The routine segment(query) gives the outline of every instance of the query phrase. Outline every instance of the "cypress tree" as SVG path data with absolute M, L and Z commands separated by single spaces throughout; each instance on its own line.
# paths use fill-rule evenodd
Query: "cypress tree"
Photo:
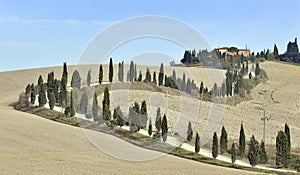
M 288 138 L 285 132 L 281 131 L 279 131 L 277 136 L 276 139 L 276 165 L 278 168 L 285 167 L 287 168 L 289 163 L 288 156 Z
M 142 80 L 142 74 L 140 70 L 139 75 L 137 81 L 141 82 Z
M 121 81 L 121 73 L 122 69 L 122 65 L 119 61 L 118 68 L 118 81 L 122 82 Z
M 132 60 L 130 64 L 129 76 L 129 80 L 131 83 L 134 79 L 134 74 L 135 70 L 134 69 L 134 64 Z
M 103 70 L 102 63 L 99 68 L 99 74 L 98 79 L 100 86 L 102 84 L 103 78 Z
M 232 150 L 231 157 L 232 163 L 235 163 L 236 159 L 236 150 L 235 143 L 232 143 L 232 145 L 231 152 Z
M 47 102 L 45 89 L 42 77 L 40 75 L 39 79 L 38 84 L 39 82 L 39 94 L 38 98 L 39 104 L 40 107 L 44 106 Z
M 188 124 L 187 135 L 187 140 L 190 142 L 192 139 L 193 135 L 193 131 L 190 120 Z
M 212 157 L 216 159 L 216 158 L 218 155 L 218 140 L 216 132 L 214 132 L 213 138 L 212 153 Z
M 156 85 L 157 83 L 156 76 L 156 72 L 154 71 L 153 75 L 153 79 L 152 83 Z
M 63 72 L 61 80 L 60 91 L 59 99 L 60 101 L 60 105 L 62 106 L 66 105 L 67 99 L 67 84 L 68 78 L 67 65 L 65 61 L 63 67 Z
M 262 164 L 266 164 L 268 160 L 266 152 L 265 144 L 264 141 L 261 141 L 260 148 L 260 163 Z
M 186 90 L 185 88 L 186 92 L 187 93 L 191 94 L 191 83 L 190 78 L 187 79 Z
M 275 60 L 276 59 L 278 59 L 278 49 L 275 43 L 274 46 L 274 51 L 273 52 Z
M 151 82 L 151 76 L 149 68 L 147 66 L 146 75 L 144 82 L 147 83 Z
M 57 102 L 61 101 L 59 100 L 59 96 L 60 82 L 59 80 L 55 79 L 54 82 L 54 92 L 56 99 Z
M 70 116 L 75 116 L 75 110 L 74 105 L 75 101 L 74 103 L 74 99 L 73 95 L 74 97 L 73 91 L 72 89 L 70 97 Z
M 186 80 L 185 73 L 183 73 L 183 77 L 180 90 L 183 91 L 185 91 L 186 87 Z
M 195 146 L 195 153 L 199 153 L 200 149 L 200 138 L 198 132 L 196 132 Z
M 87 86 L 90 87 L 91 81 L 91 70 L 89 70 L 87 76 Z
M 220 141 L 220 150 L 221 154 L 222 154 L 226 152 L 227 152 L 227 141 L 228 143 L 227 137 L 227 133 L 224 126 L 223 125 L 222 129 Z
M 124 82 L 124 62 L 122 60 L 121 69 L 122 67 L 121 72 L 121 76 L 120 79 L 121 77 L 121 82 Z
M 163 63 L 161 63 L 159 74 L 159 75 L 158 79 L 159 77 L 158 84 L 159 86 L 163 85 L 164 72 Z
M 49 102 L 49 106 L 52 111 L 54 107 L 56 102 L 55 95 L 53 92 L 50 94 Z
M 113 63 L 112 58 L 110 58 L 109 67 L 109 82 L 112 82 L 113 80 Z
M 74 88 L 79 88 L 80 90 L 81 84 L 81 78 L 79 73 L 76 69 L 73 73 L 71 81 L 71 87 Z
M 150 117 L 148 128 L 148 135 L 151 136 L 152 134 L 152 121 Z
M 145 99 L 143 102 L 142 100 L 141 109 L 141 113 L 140 111 L 141 115 L 141 128 L 145 128 L 147 124 L 147 116 L 148 118 L 147 107 Z
M 162 122 L 161 124 L 162 121 L 161 120 L 160 107 L 158 107 L 156 116 L 155 125 L 155 126 L 157 130 L 159 135 L 159 131 L 160 133 Z
M 92 113 L 94 117 L 94 121 L 98 121 L 99 116 L 98 111 L 99 113 L 98 108 L 98 104 L 97 95 L 98 94 L 94 93 L 93 103 L 92 108 Z
M 250 165 L 254 167 L 255 166 L 258 164 L 259 160 L 259 144 L 257 140 L 255 138 L 253 134 L 252 137 L 251 136 L 249 144 L 248 157 L 247 155 Z
M 109 91 L 108 87 L 105 87 L 103 100 L 102 103 L 103 108 L 102 106 L 103 119 L 106 121 L 109 121 L 111 118 L 110 103 L 110 98 Z
M 291 148 L 290 135 L 290 131 L 289 127 L 287 123 L 285 123 L 285 133 L 287 136 L 287 155 L 288 157 L 286 158 L 290 159 L 290 152 Z
M 176 79 L 176 74 L 175 70 L 173 70 L 172 75 L 172 79 L 175 83 Z
M 32 85 L 28 84 L 25 89 L 25 94 L 28 95 L 29 95 L 31 90 L 31 86 Z
M 203 86 L 203 82 L 202 80 L 200 86 L 199 90 L 199 94 L 202 95 L 203 94 L 204 84 Z
M 161 125 L 162 125 L 161 128 L 162 126 L 161 130 L 162 128 L 162 137 L 164 142 L 168 141 L 167 140 L 168 126 L 167 122 L 167 118 L 165 114 L 164 114 Z
M 54 90 L 54 73 L 52 70 L 52 72 L 48 74 L 47 83 L 47 97 L 50 101 L 50 96 L 51 94 Z
M 35 87 L 33 83 L 31 85 L 31 92 L 30 90 L 31 94 L 30 95 L 31 99 L 31 103 L 34 104 L 35 103 L 36 95 Z
M 239 156 L 242 157 L 244 156 L 245 152 L 245 135 L 243 125 L 242 123 L 241 125 L 239 139 Z
M 88 95 L 87 97 L 86 93 L 83 93 L 81 97 L 80 104 L 80 111 L 82 114 L 86 114 L 87 113 L 88 101 Z
M 116 118 L 117 122 L 117 125 L 120 127 L 124 126 L 125 120 L 124 122 L 123 115 L 123 114 L 121 110 L 120 106 L 117 106 L 116 111 L 118 115 L 117 116 L 117 120 Z
M 260 68 L 259 63 L 256 63 L 255 72 L 255 76 L 258 76 L 260 73 Z
M 134 71 L 134 81 L 136 81 L 137 77 L 137 64 L 135 64 Z

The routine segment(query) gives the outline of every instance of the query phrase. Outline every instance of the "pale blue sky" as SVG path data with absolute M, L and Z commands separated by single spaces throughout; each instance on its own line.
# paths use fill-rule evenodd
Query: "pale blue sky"
M 82 52 L 91 39 L 99 32 L 110 25 L 128 18 L 145 15 L 158 15 L 165 16 L 177 19 L 195 28 L 210 43 L 211 47 L 226 46 L 235 46 L 244 48 L 247 45 L 253 51 L 258 51 L 265 48 L 273 49 L 273 44 L 276 43 L 280 52 L 284 52 L 288 41 L 300 36 L 300 0 L 294 0 L 287 1 L 277 0 L 258 0 L 246 1 L 236 0 L 216 1 L 212 0 L 208 1 L 160 1 L 156 0 L 148 1 L 144 0 L 126 1 L 117 0 L 103 1 L 55 1 L 34 1 L 0 0 L 0 71 L 20 69 L 45 66 L 61 65 L 64 60 L 71 64 L 76 64 Z M 179 60 L 183 51 L 177 50 L 169 54 Z M 130 58 L 113 58 L 117 60 L 128 59 Z M 129 56 L 124 53 L 124 57 Z M 171 49 L 166 48 L 169 52 Z

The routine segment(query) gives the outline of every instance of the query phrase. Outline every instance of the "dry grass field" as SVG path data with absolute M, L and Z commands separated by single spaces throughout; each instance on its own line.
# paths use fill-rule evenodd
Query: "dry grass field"
M 119 160 L 111 157 L 100 151 L 91 144 L 85 136 L 81 129 L 57 123 L 29 114 L 16 111 L 7 105 L 18 100 L 18 96 L 28 83 L 34 82 L 36 84 L 39 75 L 42 74 L 45 82 L 48 72 L 53 70 L 57 78 L 61 77 L 62 67 L 53 67 L 45 68 L 4 72 L 0 73 L 0 148 L 0 170 L 6 174 L 109 174 L 160 174 L 202 174 L 206 173 L 213 174 L 244 174 L 248 172 L 214 166 L 182 159 L 171 156 L 165 156 L 158 159 L 144 162 L 131 162 Z M 255 87 L 251 92 L 252 100 L 240 103 L 236 106 L 226 105 L 215 105 L 185 96 L 176 96 L 142 90 L 136 91 L 116 90 L 111 93 L 112 107 L 120 105 L 124 113 L 128 113 L 128 107 L 135 101 L 141 102 L 143 100 L 147 101 L 149 115 L 154 121 L 156 110 L 158 106 L 162 107 L 162 112 L 167 114 L 172 131 L 184 133 L 189 120 L 193 121 L 194 130 L 202 133 L 201 141 L 208 141 L 211 137 L 213 131 L 217 130 L 220 135 L 221 125 L 225 126 L 230 140 L 238 140 L 238 136 L 241 122 L 243 122 L 247 141 L 253 133 L 258 140 L 262 139 L 262 131 L 263 123 L 260 119 L 264 108 L 271 119 L 267 122 L 266 139 L 266 144 L 275 144 L 275 139 L 278 131 L 284 128 L 284 123 L 288 123 L 291 130 L 291 140 L 293 148 L 299 148 L 300 142 L 300 67 L 291 65 L 273 62 L 265 62 L 260 65 L 267 73 L 269 80 Z M 170 75 L 175 68 L 178 77 L 185 71 L 187 76 L 193 78 L 198 87 L 201 80 L 210 89 L 215 81 L 220 85 L 224 78 L 224 71 L 191 67 L 187 68 L 179 67 L 165 67 L 165 73 Z M 87 71 L 91 68 L 93 81 L 97 81 L 98 66 L 85 65 L 78 68 L 82 78 L 86 78 Z M 104 66 L 104 81 L 108 81 L 107 66 Z M 149 67 L 152 72 L 156 71 L 158 76 L 159 67 Z M 69 71 L 69 80 L 71 76 L 74 66 L 70 66 Z M 146 66 L 138 66 L 138 70 L 145 70 Z M 114 72 L 114 79 L 117 80 L 117 72 Z M 101 105 L 102 96 L 98 100 Z
M 167 155 L 157 159 L 143 162 L 133 162 L 116 159 L 102 152 L 92 145 L 86 137 L 80 128 L 70 126 L 58 123 L 30 114 L 17 111 L 8 105 L 16 101 L 19 93 L 23 90 L 27 83 L 37 81 L 37 77 L 42 74 L 45 80 L 48 72 L 54 70 L 57 76 L 61 77 L 61 67 L 54 68 L 46 68 L 5 72 L 0 72 L 0 156 L 0 174 L 95 174 L 252 174 L 254 173 L 211 165 L 183 159 L 176 157 Z M 138 148 L 130 146 L 127 151 L 129 153 Z M 127 143 L 120 142 L 120 146 Z M 158 154 L 156 151 L 151 154 Z

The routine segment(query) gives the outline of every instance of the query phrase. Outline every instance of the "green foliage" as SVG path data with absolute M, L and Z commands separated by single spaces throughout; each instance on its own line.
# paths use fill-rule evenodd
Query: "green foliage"
M 260 67 L 258 62 L 256 63 L 255 72 L 255 76 L 258 76 L 260 73 Z
M 151 76 L 149 68 L 147 67 L 145 80 L 143 81 L 146 83 L 150 83 L 151 81 Z
M 82 114 L 86 114 L 87 113 L 88 103 L 88 95 L 87 97 L 86 93 L 83 93 L 81 97 L 80 104 L 80 111 Z
M 112 58 L 110 58 L 109 67 L 109 82 L 112 82 L 113 80 L 113 63 Z
M 123 118 L 123 114 L 119 105 L 116 109 L 117 114 L 116 118 L 117 117 L 116 119 L 118 127 L 119 126 L 120 127 L 124 126 L 125 120 Z
M 237 154 L 236 156 L 237 152 L 236 148 L 235 143 L 232 143 L 231 152 L 231 157 L 232 163 L 235 163 L 236 159 L 236 158 Z
M 200 138 L 198 132 L 196 133 L 195 146 L 195 153 L 199 153 L 200 149 Z
M 91 70 L 89 70 L 87 76 L 87 86 L 89 87 L 91 83 Z
M 140 70 L 139 75 L 137 81 L 141 82 L 142 80 L 142 74 Z
M 70 116 L 75 116 L 75 110 L 74 106 L 75 102 L 74 101 L 74 97 L 73 90 L 71 91 L 70 100 Z
M 260 148 L 260 155 L 259 153 L 260 157 L 260 163 L 262 164 L 266 164 L 268 161 L 266 150 L 264 141 L 261 141 Z
M 54 80 L 54 73 L 52 70 L 52 72 L 48 74 L 47 83 L 46 85 L 47 89 L 47 96 L 50 102 L 50 95 L 53 91 L 54 93 L 54 85 L 55 87 Z
M 156 71 L 154 71 L 153 75 L 153 79 L 152 83 L 156 85 L 157 84 L 156 75 Z
M 109 121 L 111 118 L 110 103 L 110 98 L 109 91 L 108 87 L 105 87 L 103 100 L 102 103 L 102 110 L 103 110 L 102 112 L 103 118 L 105 121 Z
M 159 86 L 163 85 L 164 72 L 163 63 L 161 63 L 159 74 L 158 84 Z
M 259 144 L 257 140 L 255 138 L 253 134 L 252 137 L 251 136 L 249 144 L 248 157 L 247 155 L 250 165 L 252 166 L 256 166 L 258 164 L 259 160 Z
M 128 81 L 132 82 L 134 80 L 135 74 L 135 70 L 133 61 L 131 61 L 130 66 L 129 72 L 128 75 L 128 79 L 129 77 Z
M 103 70 L 102 63 L 99 68 L 99 72 L 98 81 L 101 86 L 103 79 Z
M 199 92 L 201 96 L 203 94 L 204 84 L 203 86 L 203 81 L 201 81 Z
M 168 129 L 167 118 L 165 114 L 164 114 L 161 125 L 162 125 L 162 129 L 161 127 L 162 131 L 162 137 L 164 142 L 168 141 L 167 140 Z
M 43 80 L 40 75 L 39 82 L 39 94 L 38 98 L 39 104 L 40 107 L 44 106 L 47 102 L 45 89 L 43 82 Z
M 65 61 L 63 67 L 63 72 L 61 80 L 60 90 L 59 99 L 60 106 L 65 106 L 67 102 L 67 84 L 68 78 L 67 65 Z
M 152 121 L 150 117 L 148 128 L 148 135 L 151 136 L 152 134 Z
M 218 140 L 216 132 L 214 132 L 213 138 L 212 153 L 213 158 L 216 158 L 218 155 Z
M 52 92 L 50 95 L 49 102 L 49 106 L 52 111 L 56 103 L 55 94 Z
M 33 105 L 35 103 L 36 95 L 36 90 L 34 85 L 32 82 L 30 89 L 31 87 L 30 96 L 31 97 L 30 100 Z
M 290 159 L 291 146 L 290 135 L 290 131 L 289 127 L 287 123 L 285 123 L 285 133 L 287 136 L 287 155 L 288 157 L 286 158 Z
M 71 87 L 74 88 L 80 88 L 81 86 L 81 78 L 79 73 L 76 69 L 73 73 L 71 81 Z
M 279 131 L 277 136 L 276 139 L 276 166 L 279 168 L 283 167 L 287 168 L 289 163 L 288 150 L 288 138 L 285 132 L 281 131 Z
M 228 142 L 227 137 L 227 133 L 224 126 L 222 128 L 220 142 L 220 153 L 222 154 L 226 152 L 227 152 L 227 144 Z
M 92 112 L 94 119 L 94 121 L 98 121 L 99 120 L 99 116 L 98 112 L 99 114 L 98 105 L 97 94 L 95 93 L 94 95 L 92 108 Z
M 162 120 L 161 122 L 161 116 L 160 107 L 158 107 L 156 117 L 155 124 L 156 130 L 157 128 L 158 134 L 160 132 L 162 123 L 161 124 Z
M 25 89 L 25 94 L 28 95 L 29 95 L 31 90 L 31 86 L 32 85 L 28 84 Z
M 146 101 L 144 101 L 146 100 L 142 101 L 140 114 L 141 114 L 141 121 L 140 126 L 141 128 L 145 128 L 146 127 L 148 118 L 146 117 L 148 117 L 147 108 Z
M 119 62 L 119 67 L 118 71 L 119 69 L 118 74 L 118 80 L 121 82 L 123 82 L 124 74 L 124 62 L 120 63 Z
M 245 151 L 245 135 L 243 125 L 242 123 L 241 125 L 239 139 L 239 155 L 240 157 L 244 157 Z
M 192 140 L 193 136 L 193 131 L 192 126 L 190 120 L 188 124 L 187 135 L 187 140 L 190 142 Z

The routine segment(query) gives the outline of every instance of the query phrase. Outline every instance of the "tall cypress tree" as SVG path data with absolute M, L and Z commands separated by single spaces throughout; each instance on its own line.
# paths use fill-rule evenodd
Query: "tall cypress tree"
M 251 166 L 253 166 L 253 167 L 257 165 L 259 161 L 259 144 L 257 140 L 255 138 L 253 134 L 252 137 L 250 139 L 249 145 L 248 156 L 247 156 Z
M 200 138 L 198 132 L 196 132 L 195 146 L 195 153 L 198 153 L 200 150 Z
M 109 121 L 111 118 L 110 103 L 110 98 L 109 91 L 108 87 L 105 87 L 103 100 L 102 103 L 103 108 L 102 106 L 103 119 L 106 121 Z
M 212 153 L 212 157 L 215 158 L 218 156 L 218 140 L 216 132 L 214 132 L 213 138 Z
M 279 131 L 277 136 L 276 139 L 276 165 L 278 168 L 285 167 L 287 168 L 289 163 L 288 156 L 288 138 L 284 131 Z
M 39 104 L 40 107 L 44 106 L 47 102 L 46 96 L 45 92 L 46 94 L 44 84 L 42 81 L 39 85 L 39 94 L 38 98 Z
M 151 136 L 152 134 L 152 123 L 151 116 L 149 121 L 148 128 L 148 135 Z
M 51 92 L 49 100 L 49 106 L 52 111 L 54 107 L 56 102 L 55 95 L 53 92 Z
M 149 68 L 147 66 L 146 75 L 144 82 L 148 83 L 151 82 L 151 76 Z
M 190 142 L 192 139 L 193 135 L 193 131 L 192 126 L 190 120 L 188 124 L 187 135 L 187 140 Z
M 134 79 L 134 74 L 135 70 L 134 69 L 134 64 L 132 60 L 130 63 L 129 77 L 128 75 L 129 79 L 129 80 L 131 83 Z
M 113 63 L 112 58 L 110 58 L 109 67 L 109 82 L 112 82 L 113 80 Z
M 203 82 L 202 80 L 200 86 L 199 90 L 199 94 L 202 95 L 203 94 L 204 84 L 203 86 Z
M 141 126 L 140 124 L 141 128 L 145 128 L 147 124 L 148 115 L 147 111 L 147 107 L 145 99 L 143 102 L 142 100 L 141 109 Z
M 276 59 L 278 59 L 278 49 L 275 43 L 274 46 L 274 51 L 273 52 L 275 60 Z
M 117 125 L 120 127 L 124 126 L 125 120 L 124 122 L 123 115 L 123 114 L 121 110 L 120 106 L 117 106 L 116 110 L 117 114 L 117 120 L 116 118 L 117 122 Z
M 74 70 L 71 81 L 71 87 L 74 88 L 79 88 L 80 90 L 81 84 L 81 78 L 79 72 L 76 70 Z
M 155 125 L 156 128 L 158 132 L 158 135 L 161 129 L 161 124 L 162 126 L 161 122 L 161 118 L 160 107 L 158 107 L 156 116 Z
M 245 152 L 245 135 L 243 125 L 242 123 L 241 125 L 239 139 L 239 156 L 242 157 L 244 156 Z
M 260 155 L 259 153 L 260 157 L 260 163 L 262 164 L 266 164 L 268 160 L 266 150 L 264 141 L 261 141 L 260 148 Z
M 156 85 L 157 84 L 156 75 L 156 71 L 154 71 L 153 75 L 153 79 L 152 83 Z
M 232 143 L 231 152 L 232 150 L 231 157 L 232 163 L 235 163 L 236 159 L 236 150 L 235 143 Z
M 33 83 L 31 85 L 31 90 L 30 93 L 31 91 L 30 97 L 31 95 L 31 103 L 34 104 L 35 103 L 36 95 L 35 87 Z
M 220 150 L 221 154 L 222 154 L 226 152 L 227 152 L 227 141 L 228 143 L 227 137 L 227 133 L 224 126 L 223 125 L 222 129 L 220 141 Z
M 289 127 L 287 123 L 285 123 L 285 133 L 287 136 L 287 158 L 290 159 L 290 152 L 291 148 L 290 135 L 290 131 Z
M 255 72 L 255 76 L 258 76 L 260 73 L 260 67 L 258 62 L 256 63 Z
M 68 78 L 67 65 L 65 61 L 63 67 L 63 72 L 61 80 L 60 91 L 60 97 L 59 95 L 60 105 L 62 106 L 66 105 L 67 99 L 67 84 Z
M 163 85 L 164 72 L 163 63 L 161 63 L 159 74 L 159 78 L 158 83 L 159 86 Z
M 94 117 L 94 121 L 98 121 L 99 114 L 97 113 L 99 112 L 98 109 L 98 104 L 97 95 L 98 94 L 94 93 L 93 103 L 92 108 L 92 113 Z
M 87 86 L 90 87 L 91 81 L 91 70 L 89 70 L 87 76 Z
M 75 105 L 74 98 L 73 90 L 71 91 L 70 100 L 70 116 L 75 116 L 75 110 L 74 103 Z
M 84 92 L 81 97 L 80 104 L 80 111 L 82 114 L 86 114 L 87 113 L 88 103 L 88 97 L 85 92 Z
M 99 72 L 98 81 L 101 86 L 103 79 L 103 70 L 102 63 L 99 68 Z
M 168 141 L 167 140 L 168 129 L 167 118 L 165 114 L 164 114 L 161 125 L 162 125 L 162 137 L 164 142 Z

